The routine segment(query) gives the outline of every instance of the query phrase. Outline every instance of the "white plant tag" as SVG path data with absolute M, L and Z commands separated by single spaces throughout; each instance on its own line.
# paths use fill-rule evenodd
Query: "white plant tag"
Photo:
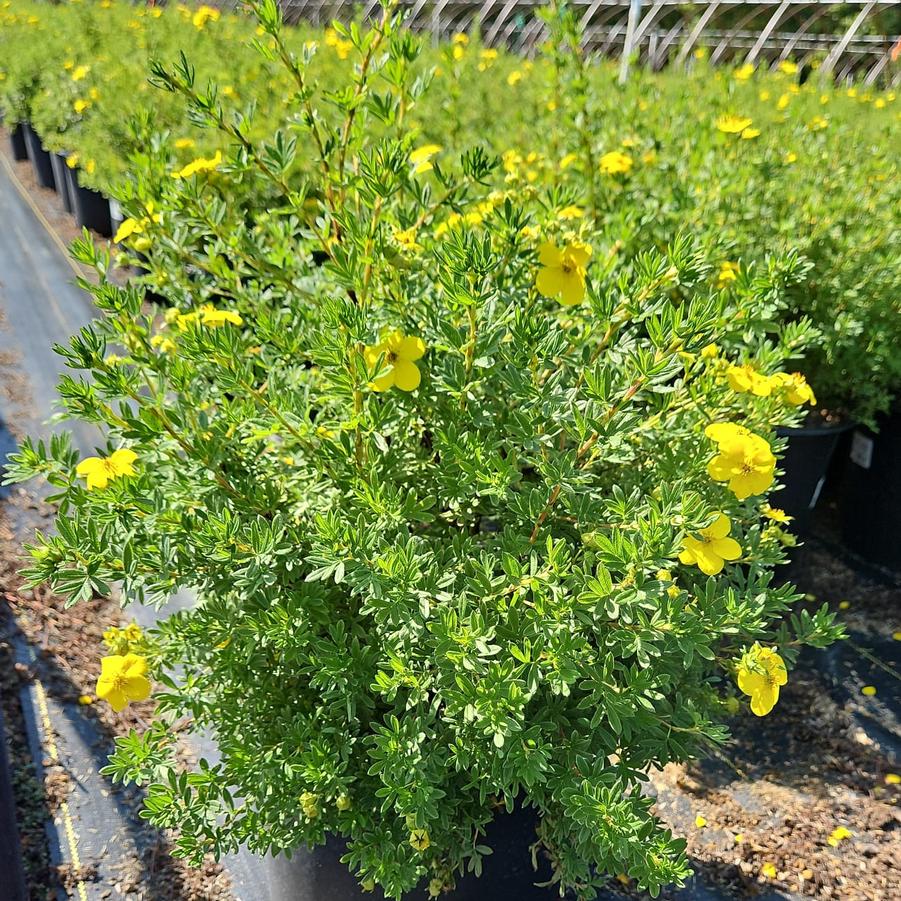
M 852 444 L 850 454 L 850 459 L 855 463 L 865 469 L 869 469 L 872 464 L 874 441 L 859 431 L 855 431 L 852 437 Z

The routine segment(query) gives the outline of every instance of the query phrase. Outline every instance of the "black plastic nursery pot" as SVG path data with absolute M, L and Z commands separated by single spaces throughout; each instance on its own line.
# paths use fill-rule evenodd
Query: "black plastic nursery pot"
M 843 544 L 867 562 L 901 572 L 901 404 L 897 404 L 892 412 L 879 420 L 877 433 L 859 425 L 852 434 L 840 503 Z
M 829 466 L 841 438 L 854 424 L 850 422 L 831 425 L 794 428 L 778 427 L 777 433 L 788 440 L 780 465 L 784 472 L 784 488 L 773 496 L 772 504 L 782 509 L 794 518 L 791 528 L 793 532 L 803 535 L 809 532 L 813 513 L 825 483 Z
M 73 209 L 72 199 L 69 184 L 69 180 L 66 173 L 68 168 L 65 155 L 58 153 L 51 153 L 51 164 L 58 192 L 61 198 L 65 211 L 71 213 Z
M 454 891 L 440 896 L 448 901 L 551 901 L 559 898 L 558 889 L 538 886 L 552 877 L 549 863 L 538 856 L 539 870 L 533 868 L 530 846 L 535 842 L 536 817 L 532 811 L 518 810 L 508 815 L 502 810 L 488 827 L 484 838 L 479 842 L 492 848 L 493 853 L 483 859 L 483 871 L 480 877 L 469 874 L 457 879 Z M 309 850 L 302 848 L 295 852 L 290 860 L 284 857 L 270 859 L 269 901 L 372 901 L 385 898 L 380 890 L 366 892 L 360 886 L 356 878 L 339 859 L 346 853 L 346 842 L 331 836 L 324 846 Z M 424 882 L 419 888 L 404 895 L 404 901 L 420 901 L 428 896 Z
M 80 185 L 78 181 L 77 170 L 73 169 L 67 169 L 67 178 L 76 223 L 80 228 L 84 227 L 94 231 L 105 237 L 112 237 L 112 230 L 109 202 L 103 195 L 98 192 Z
M 15 161 L 22 161 L 28 158 L 24 129 L 22 124 L 19 124 L 9 132 L 9 137 L 12 155 Z
M 42 187 L 56 191 L 56 185 L 51 160 L 51 155 L 43 146 L 38 136 L 29 123 L 23 123 L 23 129 L 28 157 L 32 164 L 37 182 Z

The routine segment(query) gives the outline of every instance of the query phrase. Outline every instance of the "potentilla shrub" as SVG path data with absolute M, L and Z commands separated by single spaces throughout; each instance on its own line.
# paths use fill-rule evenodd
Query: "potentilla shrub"
M 779 332 L 772 315 L 806 266 L 792 254 L 718 277 L 718 262 L 689 236 L 642 255 L 619 281 L 602 277 L 609 268 L 582 213 L 586 196 L 504 180 L 499 160 L 476 147 L 453 157 L 406 125 L 429 79 L 408 80 L 419 46 L 388 3 L 375 27 L 347 30 L 349 90 L 336 95 L 306 82 L 313 44 L 296 57 L 282 43 L 277 6 L 260 4 L 261 52 L 284 65 L 298 88 L 284 128 L 265 142 L 249 140 L 245 112 L 225 107 L 216 89 L 196 85 L 189 63 L 155 67 L 155 83 L 186 98 L 196 123 L 218 129 L 226 150 L 165 172 L 152 147 L 137 165 L 119 241 L 151 267 L 169 308 L 148 308 L 141 289 L 108 280 L 109 256 L 86 237 L 74 249 L 100 276 L 89 288 L 103 316 L 60 349 L 75 372 L 59 385 L 67 414 L 105 427 L 107 443 L 82 460 L 64 439 L 23 446 L 10 478 L 47 477 L 60 505 L 57 534 L 39 536 L 30 575 L 79 601 L 120 585 L 125 603 L 159 604 L 180 587 L 196 590 L 198 604 L 164 619 L 150 632 L 111 630 L 97 690 L 116 710 L 153 692 L 157 713 L 152 727 L 120 740 L 107 772 L 147 786 L 146 814 L 154 824 L 179 830 L 177 853 L 192 861 L 247 845 L 259 853 L 319 844 L 331 833 L 348 839 L 346 863 L 362 882 L 395 897 L 421 883 L 436 896 L 466 870 L 480 871 L 486 823 L 520 806 L 538 813 L 537 845 L 550 857 L 557 886 L 588 899 L 610 874 L 626 874 L 652 893 L 689 875 L 683 842 L 658 823 L 643 789 L 650 771 L 728 737 L 724 720 L 747 704 L 757 716 L 771 712 L 802 644 L 825 645 L 840 634 L 827 611 L 791 613 L 797 594 L 772 578 L 791 536 L 766 496 L 778 483 L 776 424 L 796 422 L 813 395 L 803 378 L 784 370 L 811 335 L 803 320 Z M 187 728 L 213 735 L 222 758 L 185 774 L 176 759 L 178 736 Z

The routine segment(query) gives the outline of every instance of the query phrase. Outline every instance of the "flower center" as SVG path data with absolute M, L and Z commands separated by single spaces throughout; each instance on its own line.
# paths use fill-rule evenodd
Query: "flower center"
M 398 358 L 397 352 L 392 351 L 388 351 L 386 358 L 388 363 L 394 364 Z

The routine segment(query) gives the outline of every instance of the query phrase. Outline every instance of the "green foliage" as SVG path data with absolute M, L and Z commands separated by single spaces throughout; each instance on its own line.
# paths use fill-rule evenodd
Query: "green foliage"
M 392 898 L 424 882 L 434 894 L 482 864 L 484 826 L 502 810 L 529 804 L 541 817 L 537 838 L 561 887 L 589 899 L 610 875 L 625 872 L 652 893 L 689 875 L 684 844 L 657 823 L 641 790 L 650 770 L 724 740 L 736 661 L 753 642 L 769 643 L 791 663 L 799 645 L 824 646 L 842 635 L 827 612 L 794 615 L 792 586 L 775 586 L 772 568 L 784 559 L 781 531 L 766 522 L 763 494 L 741 499 L 707 471 L 718 448 L 704 430 L 712 423 L 740 423 L 779 451 L 775 429 L 803 416 L 781 389 L 762 396 L 730 387 L 728 367 L 747 363 L 769 378 L 803 354 L 819 333 L 791 303 L 809 278 L 811 262 L 789 248 L 754 249 L 724 281 L 722 265 L 738 241 L 716 216 L 708 224 L 688 212 L 694 154 L 711 174 L 727 155 L 759 174 L 753 142 L 726 145 L 710 124 L 696 142 L 619 180 L 597 169 L 619 123 L 598 115 L 610 86 L 575 53 L 572 23 L 555 24 L 550 63 L 527 72 L 534 110 L 546 110 L 553 80 L 576 86 L 553 152 L 576 157 L 561 171 L 557 157 L 504 152 L 529 119 L 528 103 L 478 140 L 457 66 L 485 86 L 509 63 L 462 39 L 436 53 L 439 75 L 390 2 L 372 27 L 336 28 L 321 47 L 299 45 L 269 0 L 257 5 L 256 51 L 276 93 L 292 85 L 269 121 L 225 97 L 221 81 L 202 79 L 193 52 L 161 56 L 151 70 L 162 110 L 184 108 L 205 139 L 192 166 L 146 113 L 131 124 L 132 170 L 116 187 L 128 217 L 122 252 L 147 274 L 123 288 L 109 280 L 109 256 L 83 237 L 74 254 L 97 269 L 99 284 L 89 286 L 101 317 L 58 349 L 73 372 L 59 386 L 66 415 L 105 426 L 104 459 L 126 446 L 137 454 L 133 470 L 113 470 L 107 485 L 88 487 L 67 440 L 24 444 L 7 477 L 49 479 L 61 511 L 56 534 L 37 537 L 30 574 L 76 601 L 119 584 L 125 603 L 161 604 L 178 587 L 194 589 L 201 602 L 163 620 L 146 639 L 158 710 L 149 731 L 120 740 L 106 773 L 148 786 L 147 819 L 179 831 L 177 852 L 192 861 L 245 844 L 259 853 L 321 843 L 330 832 L 349 839 L 346 862 L 365 885 L 378 882 Z M 741 556 L 710 577 L 678 559 L 685 543 L 723 512 Z M 214 735 L 222 760 L 182 771 L 172 750 L 182 724 Z M 537 289 L 539 274 L 556 266 L 549 246 L 591 256 L 583 270 L 561 263 L 548 278 L 577 280 L 582 300 L 568 307 Z M 650 154 L 658 119 L 649 114 L 638 147 Z M 630 92 L 615 99 L 626 112 L 648 101 Z M 165 298 L 167 309 L 146 304 L 145 286 Z M 336 77 L 319 78 L 323 50 Z

